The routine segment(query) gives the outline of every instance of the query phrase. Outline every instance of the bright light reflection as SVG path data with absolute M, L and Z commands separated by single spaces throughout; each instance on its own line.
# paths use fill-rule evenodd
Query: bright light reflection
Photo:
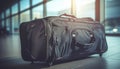
M 95 19 L 95 0 L 76 0 L 76 7 L 77 13 L 77 17 L 93 17 L 91 18 Z
M 113 29 L 113 32 L 118 32 L 118 29 L 114 28 L 116 29 Z
M 50 2 L 48 2 L 48 7 L 51 7 L 49 8 L 48 8 L 50 12 L 51 11 L 59 11 L 67 9 L 71 7 L 71 0 L 54 0 Z

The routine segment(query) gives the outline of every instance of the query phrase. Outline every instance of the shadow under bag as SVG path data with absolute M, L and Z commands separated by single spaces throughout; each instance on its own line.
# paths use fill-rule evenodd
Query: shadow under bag
M 50 65 L 52 65 L 53 62 L 60 60 L 66 60 L 79 59 L 79 58 L 88 56 L 94 54 L 100 54 L 101 57 L 103 52 L 104 53 L 108 48 L 106 41 L 104 26 L 98 22 L 96 21 L 94 21 L 88 18 L 71 18 L 55 16 L 50 16 L 52 17 L 48 17 L 31 21 L 29 22 L 25 22 L 20 25 L 20 32 L 21 46 L 21 50 L 22 58 L 26 61 L 37 61 L 46 62 Z

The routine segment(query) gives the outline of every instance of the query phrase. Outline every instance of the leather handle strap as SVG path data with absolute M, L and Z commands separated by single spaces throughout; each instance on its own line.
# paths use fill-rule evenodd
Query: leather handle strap
M 62 14 L 58 17 L 63 17 L 64 16 L 73 18 L 77 18 L 73 15 L 70 15 L 65 13 L 63 14 Z

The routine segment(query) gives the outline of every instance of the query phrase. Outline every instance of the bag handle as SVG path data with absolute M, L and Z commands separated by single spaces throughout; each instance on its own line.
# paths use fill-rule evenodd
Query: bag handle
M 63 17 L 64 16 L 73 18 L 77 18 L 73 15 L 70 15 L 65 13 L 63 14 L 62 14 L 58 17 Z

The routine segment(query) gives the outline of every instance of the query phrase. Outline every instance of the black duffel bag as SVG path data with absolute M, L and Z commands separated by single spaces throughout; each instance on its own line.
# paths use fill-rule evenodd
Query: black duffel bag
M 21 49 L 22 57 L 25 61 L 37 61 L 46 62 L 50 64 L 48 65 L 52 65 L 53 62 L 60 60 L 68 60 L 77 59 L 81 57 L 85 57 L 94 54 L 100 54 L 101 57 L 103 52 L 107 51 L 108 46 L 107 46 L 105 34 L 104 26 L 98 22 L 93 20 L 94 19 L 88 18 L 75 18 L 74 16 L 65 14 L 64 15 L 58 16 L 52 16 L 40 19 L 35 20 L 28 22 L 21 23 L 20 28 Z M 64 16 L 66 17 L 63 17 Z

